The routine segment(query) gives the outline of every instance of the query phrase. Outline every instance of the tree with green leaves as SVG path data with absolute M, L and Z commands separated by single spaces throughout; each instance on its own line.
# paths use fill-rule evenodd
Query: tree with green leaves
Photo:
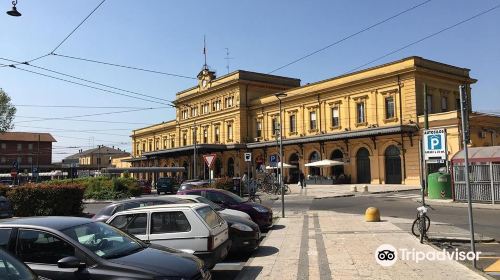
M 16 111 L 16 108 L 11 104 L 11 100 L 9 96 L 4 90 L 0 88 L 0 133 L 6 132 L 8 130 L 13 128 L 14 127 L 13 122 Z

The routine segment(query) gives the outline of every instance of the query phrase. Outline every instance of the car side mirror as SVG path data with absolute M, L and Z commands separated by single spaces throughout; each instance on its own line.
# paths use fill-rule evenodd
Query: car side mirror
M 86 266 L 86 264 L 82 262 L 81 261 L 81 260 L 73 256 L 69 256 L 61 259 L 57 262 L 59 268 L 75 268 L 79 269 L 87 267 Z

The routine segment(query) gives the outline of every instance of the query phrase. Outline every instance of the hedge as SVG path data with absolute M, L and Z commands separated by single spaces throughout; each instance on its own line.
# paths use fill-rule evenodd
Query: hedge
M 7 198 L 11 201 L 16 216 L 81 216 L 83 209 L 83 198 L 85 189 L 80 185 L 63 185 L 45 184 L 30 184 L 9 189 L 6 194 Z

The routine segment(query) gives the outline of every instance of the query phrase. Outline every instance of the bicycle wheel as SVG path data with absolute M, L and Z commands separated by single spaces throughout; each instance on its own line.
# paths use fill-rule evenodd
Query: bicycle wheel
M 412 227 L 412 234 L 417 237 L 419 237 L 421 232 L 421 227 L 420 218 L 416 218 L 413 222 Z M 427 216 L 425 216 L 425 224 L 426 228 L 425 232 L 429 232 L 428 231 L 430 227 L 430 218 Z

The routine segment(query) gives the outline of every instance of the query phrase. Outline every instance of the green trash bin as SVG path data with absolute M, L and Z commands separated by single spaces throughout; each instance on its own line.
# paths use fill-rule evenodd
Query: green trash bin
M 428 197 L 431 199 L 452 199 L 451 179 L 451 175 L 449 173 L 435 172 L 437 173 L 432 173 L 428 175 Z

